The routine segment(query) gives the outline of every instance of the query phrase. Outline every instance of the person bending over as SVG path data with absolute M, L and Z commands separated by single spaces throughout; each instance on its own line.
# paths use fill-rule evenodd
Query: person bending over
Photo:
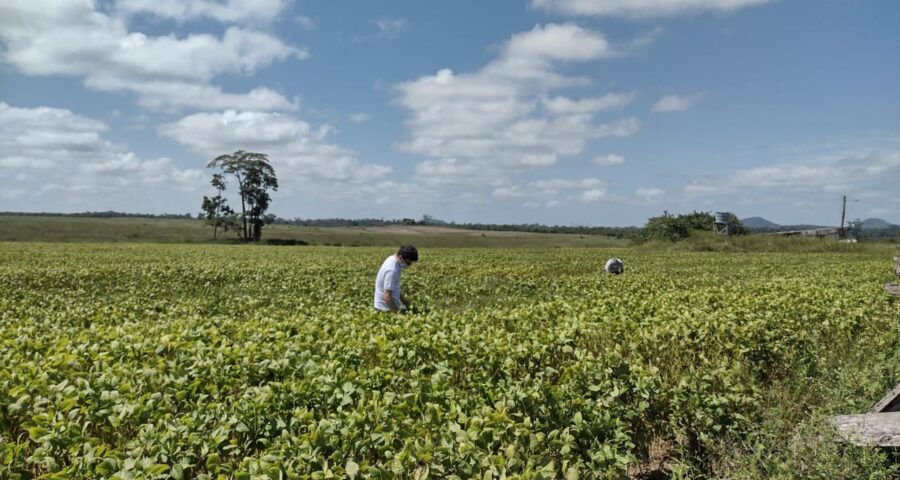
M 616 275 L 620 274 L 624 272 L 624 263 L 621 259 L 617 258 L 611 258 L 605 263 L 604 270 L 608 273 Z
M 388 257 L 383 263 L 376 277 L 374 297 L 374 306 L 378 311 L 400 312 L 411 307 L 410 301 L 401 291 L 401 272 L 418 260 L 417 248 L 410 245 L 402 245 L 397 253 Z

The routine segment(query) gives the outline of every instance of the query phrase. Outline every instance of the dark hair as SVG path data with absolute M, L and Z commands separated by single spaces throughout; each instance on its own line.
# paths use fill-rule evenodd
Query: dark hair
M 414 246 L 410 245 L 404 245 L 399 248 L 398 253 L 399 256 L 408 261 L 418 261 L 418 254 L 417 250 Z

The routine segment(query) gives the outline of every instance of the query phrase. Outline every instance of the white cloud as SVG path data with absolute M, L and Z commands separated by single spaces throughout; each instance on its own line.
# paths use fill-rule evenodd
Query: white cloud
M 403 30 L 406 25 L 406 20 L 402 18 L 380 18 L 372 21 L 378 29 L 383 35 L 391 36 L 395 35 Z
M 13 107 L 0 101 L 0 147 L 8 147 L 13 150 L 19 150 L 27 152 L 60 152 L 67 153 L 90 152 L 109 149 L 111 145 L 102 139 L 101 135 L 108 127 L 101 122 L 78 116 L 67 110 L 44 107 L 30 109 Z
M 178 168 L 169 158 L 143 160 L 133 153 L 104 139 L 102 134 L 108 129 L 104 123 L 77 115 L 68 110 L 44 107 L 32 108 L 16 108 L 0 101 L 0 172 L 0 188 L 23 189 L 27 192 L 25 196 L 38 198 L 49 194 L 81 192 L 87 197 L 102 199 L 107 205 L 116 203 L 117 199 L 135 194 L 136 187 L 156 186 L 155 193 L 161 195 L 174 191 L 194 191 L 205 184 L 205 174 L 199 170 Z
M 621 108 L 629 103 L 635 98 L 636 94 L 633 92 L 630 93 L 618 94 L 611 93 L 602 97 L 594 98 L 586 98 L 578 100 L 573 100 L 565 97 L 559 96 L 552 98 L 542 98 L 542 103 L 547 110 L 555 114 L 578 114 L 595 113 L 601 111 Z
M 350 40 L 357 42 L 371 42 L 384 39 L 391 39 L 396 37 L 406 29 L 407 25 L 406 19 L 402 18 L 392 18 L 382 17 L 374 19 L 369 22 L 375 28 L 375 33 L 362 34 L 350 36 Z
M 363 184 L 384 179 L 391 171 L 391 167 L 379 164 L 361 163 L 356 152 L 327 142 L 327 138 L 332 130 L 327 124 L 316 128 L 305 122 L 287 114 L 258 112 L 238 112 L 233 110 L 220 113 L 197 113 L 160 127 L 160 134 L 173 139 L 210 159 L 218 155 L 239 150 L 256 151 L 268 154 L 282 186 L 289 191 L 296 188 L 322 195 L 335 193 L 336 188 L 353 184 Z
M 147 82 L 141 85 L 133 85 L 110 83 L 99 85 L 88 83 L 102 90 L 109 90 L 132 89 L 139 92 L 138 104 L 149 109 L 160 110 L 176 110 L 184 107 L 205 110 L 227 109 L 294 110 L 298 107 L 297 102 L 287 100 L 279 93 L 264 87 L 255 88 L 244 94 L 223 93 L 219 87 L 210 85 L 201 85 L 177 82 Z
M 526 170 L 553 165 L 561 158 L 577 155 L 583 151 L 588 141 L 605 137 L 634 135 L 639 128 L 639 122 L 631 117 L 601 124 L 594 119 L 597 112 L 618 108 L 628 104 L 636 94 L 628 92 L 576 99 L 551 94 L 554 90 L 568 86 L 589 84 L 586 78 L 564 76 L 556 70 L 567 62 L 582 62 L 614 57 L 617 53 L 601 34 L 570 24 L 550 24 L 515 34 L 499 50 L 497 58 L 476 72 L 457 74 L 447 69 L 396 86 L 396 102 L 411 113 L 406 122 L 410 137 L 396 147 L 403 152 L 428 157 L 416 169 L 417 177 L 430 185 L 455 185 L 463 187 L 495 186 L 510 183 L 512 177 Z
M 473 185 L 490 185 L 496 182 L 496 173 L 494 169 L 483 168 L 479 165 L 472 163 L 462 162 L 455 158 L 427 160 L 418 164 L 415 169 L 415 176 L 432 186 L 466 184 Z
M 664 29 L 661 27 L 654 27 L 654 28 L 635 37 L 631 42 L 630 46 L 632 50 L 639 50 L 653 44 L 664 33 Z
M 411 201 L 424 206 L 423 200 L 429 198 L 429 191 L 425 188 L 419 185 L 408 183 L 404 183 L 387 180 L 365 183 L 357 186 L 354 190 L 336 191 L 336 198 L 347 198 L 351 196 L 361 197 L 367 199 L 375 198 L 375 205 L 385 205 L 394 206 L 401 202 Z
M 28 2 L 16 2 L 14 7 L 0 5 L 0 39 L 5 46 L 2 60 L 28 75 L 67 75 L 83 77 L 87 88 L 105 91 L 130 91 L 136 93 L 141 104 L 149 107 L 171 108 L 188 107 L 217 109 L 227 107 L 274 109 L 296 108 L 296 104 L 270 89 L 258 88 L 246 94 L 225 93 L 209 84 L 216 76 L 228 74 L 251 74 L 271 64 L 291 57 L 304 58 L 308 56 L 307 51 L 290 46 L 267 34 L 238 27 L 229 27 L 221 37 L 208 34 L 149 36 L 139 32 L 130 32 L 123 19 L 111 17 L 97 10 L 92 2 L 60 2 L 53 0 L 36 0 Z
M 542 190 L 555 190 L 581 188 L 588 188 L 605 187 L 606 183 L 600 179 L 591 177 L 579 180 L 559 179 L 545 179 L 532 182 L 531 185 L 536 188 Z
M 625 137 L 635 135 L 638 131 L 640 127 L 640 122 L 635 118 L 627 118 L 609 123 L 598 125 L 591 135 L 594 138 L 602 138 L 611 136 L 620 137 Z
M 601 179 L 590 177 L 581 179 L 560 179 L 556 178 L 536 180 L 522 184 L 508 184 L 497 186 L 492 191 L 492 197 L 503 200 L 523 200 L 522 207 L 535 208 L 541 205 L 548 206 L 555 206 L 575 200 L 588 203 L 607 197 L 606 190 L 607 183 Z
M 615 154 L 610 154 L 608 155 L 595 157 L 592 162 L 597 165 L 606 166 L 622 165 L 626 160 L 623 156 Z
M 356 112 L 358 113 L 353 113 L 349 115 L 350 121 L 354 123 L 364 123 L 370 119 L 370 115 L 366 113 Z
M 491 67 L 517 74 L 521 67 L 549 67 L 550 62 L 559 61 L 565 62 L 594 60 L 600 58 L 608 58 L 616 55 L 615 51 L 604 37 L 598 33 L 579 27 L 573 23 L 537 25 L 530 31 L 514 34 L 504 48 L 503 53 Z
M 19 156 L 11 156 L 9 157 L 0 158 L 0 170 L 4 169 L 21 171 L 28 170 L 48 170 L 57 167 L 57 164 L 53 161 L 43 158 L 31 158 Z
M 288 4 L 289 0 L 228 0 L 224 1 L 200 0 L 118 0 L 115 5 L 116 10 L 127 15 L 145 13 L 182 22 L 199 18 L 208 18 L 227 23 L 240 23 L 270 21 L 276 18 Z
M 683 190 L 687 193 L 692 194 L 708 195 L 713 194 L 724 193 L 728 189 L 723 185 L 718 185 L 703 183 L 700 181 L 686 185 Z
M 13 188 L 9 189 L 3 189 L 0 193 L 0 198 L 8 201 L 17 200 L 23 198 L 28 194 L 28 190 L 21 188 Z
M 635 192 L 635 196 L 642 200 L 646 202 L 652 202 L 658 200 L 666 194 L 665 190 L 657 188 L 638 188 Z
M 701 96 L 700 93 L 688 96 L 668 95 L 663 97 L 653 106 L 652 111 L 655 112 L 675 112 L 687 110 L 697 102 Z
M 718 194 L 727 194 L 738 190 L 757 189 L 779 190 L 791 192 L 802 191 L 815 191 L 836 192 L 852 190 L 866 190 L 864 186 L 890 179 L 900 178 L 900 152 L 840 155 L 799 164 L 789 164 L 771 165 L 739 170 L 725 177 L 713 176 L 695 180 L 683 188 L 686 193 L 707 195 Z
M 661 17 L 706 12 L 731 12 L 745 7 L 764 4 L 773 0 L 531 0 L 531 7 L 573 15 L 622 17 L 633 18 Z
M 295 22 L 299 25 L 305 30 L 310 31 L 316 29 L 316 22 L 311 17 L 305 16 L 295 16 Z
M 586 191 L 581 195 L 580 200 L 586 203 L 593 203 L 603 199 L 606 195 L 605 189 L 594 188 Z

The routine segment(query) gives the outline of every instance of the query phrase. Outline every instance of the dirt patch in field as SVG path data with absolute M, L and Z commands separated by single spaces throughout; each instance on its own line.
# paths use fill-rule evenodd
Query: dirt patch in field
M 644 459 L 640 464 L 631 466 L 627 472 L 627 478 L 635 480 L 661 480 L 670 478 L 670 475 L 675 464 L 674 460 L 675 446 L 673 442 L 658 438 L 651 440 L 647 453 L 649 458 Z

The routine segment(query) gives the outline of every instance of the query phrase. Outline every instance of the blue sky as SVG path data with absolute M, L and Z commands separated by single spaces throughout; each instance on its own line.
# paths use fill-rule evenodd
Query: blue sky
M 284 217 L 418 218 L 425 214 L 459 222 L 537 223 L 575 225 L 638 225 L 660 212 L 733 211 L 740 217 L 762 216 L 779 223 L 838 223 L 842 195 L 848 195 L 848 218 L 879 217 L 900 224 L 900 2 L 889 0 L 629 0 L 419 1 L 279 0 L 13 0 L 0 6 L 0 211 L 103 211 L 197 213 L 203 195 L 210 195 L 208 160 L 239 149 L 268 153 L 281 183 L 270 211 Z

